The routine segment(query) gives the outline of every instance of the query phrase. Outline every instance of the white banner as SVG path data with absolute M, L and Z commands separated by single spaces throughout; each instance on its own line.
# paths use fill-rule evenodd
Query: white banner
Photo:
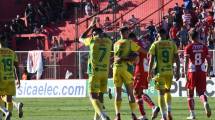
M 37 97 L 86 97 L 86 93 L 87 89 L 86 84 L 86 80 L 22 80 L 21 82 L 21 86 L 16 92 L 16 97 L 30 97 L 28 98 Z
M 187 90 L 185 86 L 186 84 L 186 80 L 184 78 L 180 78 L 180 80 L 178 81 L 173 81 L 173 83 L 171 87 L 171 95 L 174 97 L 187 97 Z M 207 85 L 206 89 L 207 87 L 206 95 L 210 97 L 215 97 L 215 79 L 214 77 L 211 79 L 207 78 Z M 196 93 L 195 94 L 197 97 Z

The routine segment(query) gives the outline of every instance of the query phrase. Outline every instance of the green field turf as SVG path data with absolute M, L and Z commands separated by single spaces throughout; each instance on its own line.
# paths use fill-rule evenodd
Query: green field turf
M 90 102 L 89 103 L 89 98 L 54 98 L 32 99 L 28 98 L 30 99 L 16 99 L 16 101 L 22 101 L 24 104 L 24 116 L 22 120 L 93 120 L 93 118 L 94 112 Z M 188 115 L 187 104 L 186 98 L 173 98 L 173 103 L 172 108 L 174 120 L 185 120 Z M 207 118 L 204 111 L 202 104 L 201 104 L 199 99 L 195 99 L 196 104 L 196 108 L 197 120 L 215 120 L 215 98 L 209 98 L 209 102 L 212 109 L 212 115 L 210 119 Z M 130 120 L 130 115 L 127 98 L 124 98 L 123 101 L 121 111 L 122 116 L 122 120 Z M 113 99 L 111 100 L 106 97 L 105 100 L 105 104 L 107 113 L 111 118 L 113 120 L 114 118 L 114 101 Z M 17 120 L 18 118 L 16 111 L 17 110 L 14 110 L 12 120 Z M 151 115 L 151 111 L 147 106 L 145 107 L 147 114 L 148 118 Z M 160 115 L 158 119 L 156 120 L 160 120 Z

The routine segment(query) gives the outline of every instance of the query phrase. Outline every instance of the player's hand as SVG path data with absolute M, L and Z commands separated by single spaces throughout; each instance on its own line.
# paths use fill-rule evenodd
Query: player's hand
M 117 64 L 118 63 L 122 62 L 122 58 L 116 56 L 115 58 L 114 56 L 114 60 Z

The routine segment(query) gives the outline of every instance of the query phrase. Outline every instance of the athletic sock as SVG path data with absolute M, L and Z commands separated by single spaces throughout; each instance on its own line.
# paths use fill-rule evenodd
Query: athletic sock
M 195 102 L 193 98 L 189 98 L 187 99 L 188 101 L 188 108 L 190 112 L 195 110 Z
M 0 99 L 0 109 L 5 115 L 8 111 L 5 107 L 5 102 Z
M 7 104 L 7 110 L 12 113 L 13 109 L 13 104 L 14 103 L 10 102 L 5 103 Z
M 158 95 L 158 104 L 160 108 L 160 110 L 162 117 L 165 116 L 166 116 L 165 103 L 164 95 Z
M 138 105 L 139 110 L 142 116 L 146 115 L 145 114 L 145 112 L 142 98 L 138 96 L 136 96 L 136 101 Z
M 120 113 L 120 110 L 122 101 L 121 100 L 119 101 L 115 101 L 115 108 L 116 114 Z
M 207 96 L 203 94 L 203 95 L 200 96 L 200 99 L 203 104 L 207 103 Z
M 166 92 L 164 96 L 165 99 L 165 103 L 167 107 L 167 112 L 171 112 L 171 96 L 170 92 Z
M 95 112 L 94 115 L 94 120 L 98 120 L 99 118 L 99 116 L 97 112 Z
M 155 105 L 153 101 L 151 99 L 147 94 L 143 93 L 142 98 L 144 101 L 145 102 L 146 102 L 151 109 L 155 107 Z
M 130 102 L 129 105 L 132 113 L 134 113 L 136 107 L 136 103 L 134 102 Z
M 94 109 L 96 113 L 98 113 L 101 117 L 102 113 L 102 108 L 101 108 L 99 100 L 95 99 L 90 99 Z

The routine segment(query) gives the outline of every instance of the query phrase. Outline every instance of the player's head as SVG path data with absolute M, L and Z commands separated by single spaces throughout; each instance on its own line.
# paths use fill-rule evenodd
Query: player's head
M 95 27 L 95 28 L 92 29 L 92 33 L 94 36 L 103 34 L 103 30 L 100 28 Z
M 166 30 L 161 28 L 157 30 L 158 34 L 161 38 L 161 39 L 165 39 L 167 34 Z
M 198 41 L 198 37 L 199 35 L 197 31 L 195 30 L 197 29 L 191 29 L 190 32 L 189 31 L 191 41 Z
M 130 31 L 129 28 L 124 26 L 125 27 L 121 27 L 119 30 L 121 37 L 127 39 L 129 35 Z
M 128 38 L 132 40 L 136 40 L 137 38 L 136 34 L 132 32 L 131 32 L 128 37 Z

